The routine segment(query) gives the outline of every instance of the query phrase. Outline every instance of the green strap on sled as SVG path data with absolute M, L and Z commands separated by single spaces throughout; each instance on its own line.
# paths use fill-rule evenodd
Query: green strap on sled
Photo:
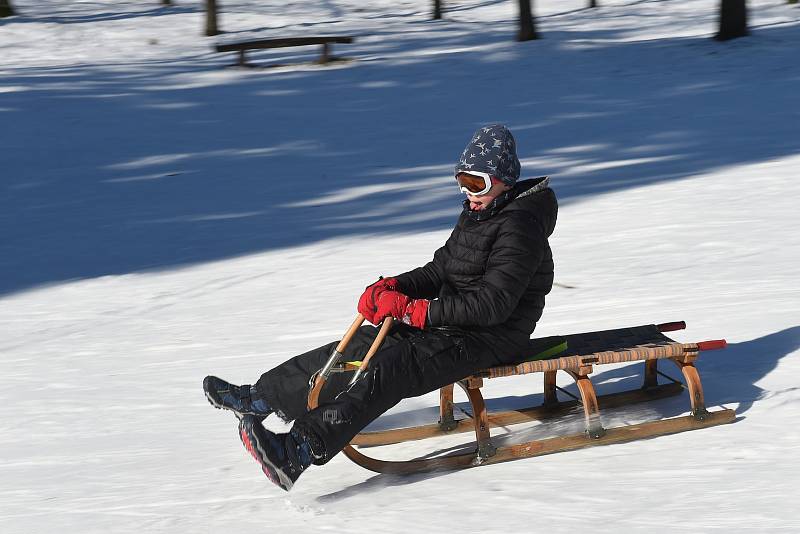
M 540 352 L 529 358 L 527 358 L 523 361 L 532 361 L 548 359 L 552 358 L 566 351 L 568 347 L 567 341 L 565 340 L 544 350 Z
M 522 361 L 531 361 L 542 360 L 552 358 L 566 351 L 568 347 L 567 341 L 565 340 L 551 346 Z M 362 361 L 349 361 L 343 363 L 360 368 Z

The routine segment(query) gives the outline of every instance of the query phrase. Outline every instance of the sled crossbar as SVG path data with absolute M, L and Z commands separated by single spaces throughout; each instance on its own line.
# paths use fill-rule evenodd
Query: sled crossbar
M 382 473 L 412 473 L 443 469 L 456 469 L 587 447 L 628 441 L 729 423 L 735 420 L 735 410 L 722 409 L 711 412 L 706 409 L 700 377 L 694 364 L 701 351 L 720 349 L 726 346 L 725 339 L 692 343 L 680 343 L 669 338 L 663 333 L 685 328 L 685 322 L 677 322 L 535 339 L 527 355 L 523 355 L 519 363 L 486 369 L 440 390 L 440 415 L 438 423 L 404 428 L 359 433 L 343 451 L 351 460 L 368 469 Z M 384 445 L 470 431 L 475 430 L 477 448 L 473 450 L 434 458 L 429 457 L 406 461 L 387 461 L 369 457 L 352 447 Z M 544 372 L 544 394 L 541 406 L 489 414 L 480 391 L 484 379 L 503 377 Z M 549 419 L 573 410 L 584 411 L 585 429 L 582 433 L 497 447 L 492 441 L 490 429 L 531 421 Z M 691 410 L 689 415 L 605 429 L 601 423 L 601 410 L 680 394 L 684 389 L 688 392 Z M 601 365 L 642 360 L 644 367 L 642 388 L 600 396 L 596 395 L 590 376 L 596 365 Z M 557 371 L 566 372 L 575 380 L 580 400 L 558 400 Z M 466 418 L 455 419 L 453 393 L 455 384 L 464 390 L 473 408 Z M 658 384 L 658 376 L 666 376 L 658 369 L 659 361 L 669 361 L 681 371 L 685 384 L 673 379 L 668 383 Z M 536 359 L 547 353 L 546 359 Z

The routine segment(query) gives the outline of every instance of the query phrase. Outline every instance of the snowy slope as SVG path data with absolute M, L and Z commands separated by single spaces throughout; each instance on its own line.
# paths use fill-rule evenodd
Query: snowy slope
M 541 41 L 515 44 L 515 2 L 451 1 L 445 22 L 428 22 L 429 1 L 224 2 L 220 20 L 226 35 L 203 39 L 201 2 L 71 2 L 15 0 L 20 16 L 0 21 L 0 404 L 0 532 L 211 532 L 234 528 L 257 532 L 343 532 L 798 531 L 797 503 L 800 340 L 798 173 L 800 166 L 800 67 L 796 55 L 800 9 L 777 0 L 750 2 L 753 37 L 723 44 L 713 42 L 715 1 L 609 2 L 588 11 L 582 1 L 536 3 Z M 199 384 L 209 372 L 242 383 L 296 353 L 337 338 L 350 323 L 359 291 L 377 276 L 419 266 L 445 240 L 461 202 L 449 172 L 473 129 L 487 121 L 503 121 L 516 133 L 525 175 L 551 174 L 562 206 L 553 243 L 558 278 L 537 336 L 682 319 L 690 326 L 674 337 L 688 341 L 726 337 L 730 348 L 702 356 L 699 363 L 709 405 L 736 408 L 741 417 L 734 425 L 457 472 L 409 477 L 376 476 L 339 457 L 306 473 L 289 495 L 272 488 L 239 444 L 233 416 L 209 408 Z M 289 66 L 245 70 L 226 68 L 234 57 L 212 53 L 210 43 L 254 36 L 319 32 L 355 33 L 357 43 L 335 49 L 354 60 L 329 67 L 308 65 L 317 49 L 285 49 L 252 54 L 253 62 Z M 541 386 L 532 376 L 487 381 L 490 409 L 538 403 Z M 684 397 L 608 414 L 607 423 L 621 424 L 685 413 L 689 401 Z M 376 427 L 435 419 L 436 393 L 398 404 Z M 597 372 L 601 393 L 634 386 L 637 369 L 622 366 Z M 374 453 L 407 458 L 431 452 L 428 444 L 413 443 Z M 521 425 L 507 439 L 528 439 L 553 429 Z M 560 430 L 580 429 L 581 419 L 569 418 Z M 442 449 L 457 442 L 445 438 L 429 444 Z

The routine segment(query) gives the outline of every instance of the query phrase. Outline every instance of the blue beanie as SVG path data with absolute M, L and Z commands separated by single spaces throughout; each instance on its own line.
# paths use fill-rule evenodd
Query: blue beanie
M 479 128 L 475 133 L 463 152 L 455 168 L 455 174 L 462 172 L 479 172 L 488 174 L 499 179 L 509 186 L 513 186 L 520 177 L 520 164 L 516 152 L 516 145 L 513 135 L 504 125 L 494 124 Z

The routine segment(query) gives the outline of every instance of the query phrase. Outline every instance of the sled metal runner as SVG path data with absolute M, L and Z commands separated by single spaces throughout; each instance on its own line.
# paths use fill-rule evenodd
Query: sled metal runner
M 359 433 L 342 452 L 361 467 L 380 473 L 405 474 L 472 467 L 594 446 L 631 441 L 729 423 L 736 419 L 733 409 L 707 410 L 699 374 L 694 364 L 702 351 L 721 349 L 726 346 L 725 339 L 695 343 L 678 343 L 663 333 L 686 328 L 683 321 L 531 340 L 536 347 L 566 346 L 562 356 L 485 369 L 456 383 L 466 394 L 472 408 L 466 418 L 455 419 L 453 395 L 455 383 L 440 389 L 440 415 L 438 423 L 413 427 Z M 544 400 L 541 406 L 489 414 L 480 390 L 484 379 L 543 372 Z M 465 432 L 475 431 L 476 450 L 438 457 L 398 461 L 380 460 L 367 455 L 354 448 L 391 444 Z M 495 447 L 490 434 L 491 428 L 556 417 L 579 407 L 583 408 L 586 430 L 581 433 Z M 681 394 L 684 389 L 688 391 L 691 408 L 689 415 L 611 428 L 602 427 L 601 410 Z M 312 380 L 308 403 L 310 409 L 316 407 L 321 389 L 331 372 L 356 371 L 353 380 L 366 368 L 392 326 L 392 318 L 386 319 L 363 361 L 358 365 L 341 361 L 343 351 L 365 319 L 359 314 L 326 365 Z M 636 361 L 643 362 L 643 384 L 639 389 L 597 396 L 590 377 L 596 365 Z M 556 378 L 559 371 L 568 373 L 575 382 L 580 396 L 568 401 L 558 400 Z M 667 376 L 659 370 L 659 363 L 668 361 L 681 371 L 683 383 L 669 377 L 669 383 L 658 384 L 658 376 Z

